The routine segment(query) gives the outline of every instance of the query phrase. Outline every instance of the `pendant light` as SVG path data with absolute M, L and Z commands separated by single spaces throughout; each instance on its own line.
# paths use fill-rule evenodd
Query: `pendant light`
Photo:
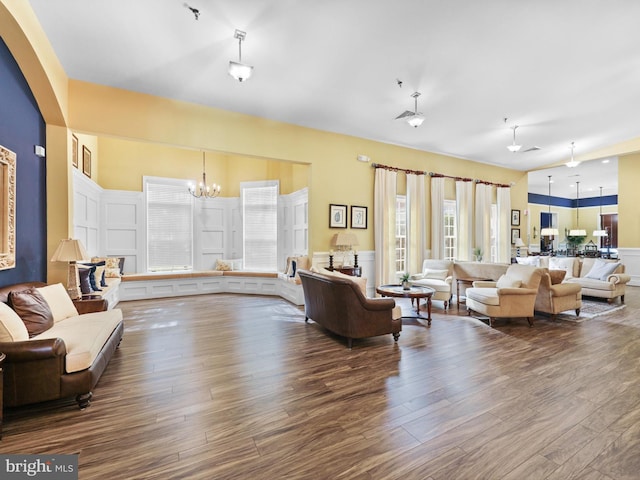
M 540 236 L 553 236 L 558 235 L 558 229 L 551 226 L 542 228 L 540 232 Z M 552 176 L 550 174 L 548 177 L 548 209 L 550 224 L 552 219 L 550 206 L 551 200 L 551 185 L 552 181 L 551 180 Z
M 517 152 L 521 149 L 522 145 L 516 144 L 516 130 L 518 127 L 518 125 L 514 125 L 516 126 L 511 127 L 513 131 L 513 143 L 507 147 L 508 150 L 513 153 Z
M 593 231 L 592 236 L 597 237 L 607 237 L 608 235 L 607 231 L 603 229 L 602 228 L 602 191 L 603 187 L 601 185 L 600 188 L 600 196 L 599 201 L 600 199 L 599 212 L 599 218 L 598 223 L 600 227 L 601 228 Z
M 580 163 L 579 161 L 575 161 L 574 158 L 574 149 L 575 147 L 574 142 L 571 142 L 571 146 L 569 147 L 571 150 L 571 161 L 566 163 L 566 165 L 567 167 L 572 168 L 577 167 Z
M 209 198 L 214 198 L 219 195 L 221 190 L 221 186 L 214 183 L 209 186 L 206 179 L 205 160 L 205 153 L 203 150 L 203 167 L 202 180 L 197 186 L 193 184 L 189 185 L 189 192 L 193 197 L 206 199 Z
M 586 230 L 579 228 L 579 180 L 576 183 L 576 224 L 577 228 L 569 230 L 569 236 L 586 236 Z
M 239 58 L 238 62 L 230 61 L 229 63 L 228 72 L 230 76 L 242 83 L 243 81 L 247 80 L 252 76 L 253 66 L 247 65 L 242 63 L 242 55 L 241 46 L 246 37 L 246 32 L 238 30 L 235 30 L 234 38 L 238 39 L 239 47 Z

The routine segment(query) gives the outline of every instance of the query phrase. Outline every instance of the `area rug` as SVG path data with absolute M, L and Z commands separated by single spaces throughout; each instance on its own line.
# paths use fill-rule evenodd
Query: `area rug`
M 575 312 L 569 311 L 558 314 L 556 318 L 559 320 L 578 323 L 598 317 L 607 315 L 620 310 L 624 309 L 627 305 L 616 303 L 609 303 L 605 301 L 587 300 L 583 298 L 582 301 L 582 307 L 580 312 L 580 316 L 576 317 Z

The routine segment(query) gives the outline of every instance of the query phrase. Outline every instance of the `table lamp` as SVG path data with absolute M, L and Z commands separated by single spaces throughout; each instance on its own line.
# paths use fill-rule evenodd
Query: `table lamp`
M 516 257 L 520 257 L 520 251 L 521 247 L 524 247 L 525 245 L 522 239 L 518 237 L 515 241 L 516 253 Z
M 81 242 L 79 240 L 70 238 L 61 240 L 51 259 L 51 262 L 68 262 L 68 268 L 67 291 L 72 299 L 78 299 L 82 297 L 80 286 L 78 267 L 76 262 L 82 260 L 88 260 L 89 256 Z
M 343 253 L 343 262 L 342 266 L 348 266 L 348 261 L 347 252 L 351 250 L 353 246 L 360 245 L 355 234 L 349 233 L 338 233 L 333 236 L 331 244 L 333 246 L 338 250 L 341 250 Z

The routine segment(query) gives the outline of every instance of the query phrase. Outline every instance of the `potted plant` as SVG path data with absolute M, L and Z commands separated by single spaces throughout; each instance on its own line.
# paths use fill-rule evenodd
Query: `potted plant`
M 409 290 L 410 288 L 410 281 L 409 283 L 410 278 L 410 274 L 406 272 L 404 272 L 400 277 L 401 284 L 404 290 Z
M 481 262 L 482 262 L 483 257 L 483 253 L 481 248 L 479 247 L 475 247 L 473 250 L 473 254 L 475 258 L 476 261 Z

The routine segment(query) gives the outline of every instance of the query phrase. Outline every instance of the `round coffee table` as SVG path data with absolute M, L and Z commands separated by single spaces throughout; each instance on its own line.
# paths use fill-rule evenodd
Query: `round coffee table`
M 382 285 L 376 288 L 376 292 L 381 295 L 387 297 L 396 297 L 417 299 L 416 318 L 427 320 L 429 327 L 431 324 L 431 296 L 435 293 L 435 289 L 424 286 L 412 286 L 408 289 L 403 288 L 401 285 L 395 284 L 390 284 L 388 285 Z M 427 316 L 426 318 L 420 314 L 420 299 L 426 298 L 427 310 Z

